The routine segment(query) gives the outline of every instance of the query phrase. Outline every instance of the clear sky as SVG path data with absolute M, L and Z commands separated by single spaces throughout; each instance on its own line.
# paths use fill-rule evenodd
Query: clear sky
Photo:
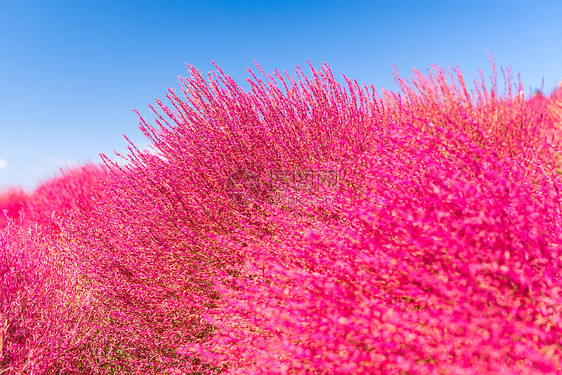
M 147 106 L 176 84 L 168 77 L 187 76 L 186 62 L 205 72 L 213 69 L 211 61 L 215 62 L 245 88 L 244 80 L 255 59 L 268 73 L 275 69 L 293 72 L 296 65 L 306 68 L 308 59 L 316 68 L 326 61 L 335 73 L 379 86 L 393 76 L 392 63 L 399 68 L 402 76 L 409 77 L 413 67 L 423 70 L 432 64 L 447 67 L 458 64 L 469 82 L 482 69 L 486 75 L 490 70 L 489 51 L 498 66 L 512 66 L 515 73 L 521 73 L 525 88 L 540 89 L 544 77 L 545 92 L 550 93 L 562 75 L 562 1 L 344 1 L 238 1 L 234 0 L 160 1 L 125 0 L 79 1 L 0 0 L 0 186 L 17 184 L 29 188 L 55 174 L 59 168 L 87 161 L 99 162 L 99 153 L 113 154 L 126 148 L 125 133 L 141 148 L 146 145 L 132 109 L 137 109 L 148 121 L 154 119 Z M 396 89 L 391 79 L 384 88 Z

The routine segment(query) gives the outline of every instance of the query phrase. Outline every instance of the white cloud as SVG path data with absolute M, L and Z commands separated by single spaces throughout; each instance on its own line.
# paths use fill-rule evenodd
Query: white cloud
M 0 159 L 0 169 L 7 169 L 9 167 L 9 163 L 4 159 Z

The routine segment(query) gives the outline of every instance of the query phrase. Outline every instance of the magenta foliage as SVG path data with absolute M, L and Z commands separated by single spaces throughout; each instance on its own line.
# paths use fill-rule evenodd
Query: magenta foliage
M 79 360 L 85 344 L 88 340 L 87 335 L 80 335 L 81 327 L 87 328 L 89 315 L 86 309 L 89 302 L 82 290 L 77 287 L 77 275 L 72 273 L 72 269 L 66 269 L 66 262 L 57 254 L 52 252 L 52 245 L 49 232 L 34 224 L 26 227 L 11 220 L 6 227 L 0 231 L 0 369 L 9 374 L 21 374 L 84 373 Z
M 102 192 L 102 188 L 109 178 L 109 171 L 104 167 L 90 164 L 77 168 L 64 170 L 58 175 L 41 183 L 33 192 L 30 197 L 26 212 L 32 217 L 33 221 L 43 224 L 52 223 L 54 218 L 58 217 L 63 218 L 71 216 L 75 212 L 89 213 L 96 204 L 103 204 L 104 196 Z M 95 202 L 96 198 L 100 202 Z
M 511 71 L 506 73 L 507 92 L 500 96 L 494 77 L 489 88 L 479 81 L 470 93 L 458 69 L 449 74 L 437 67 L 425 76 L 415 72 L 413 83 L 400 80 L 401 93 L 381 93 L 346 78 L 344 87 L 337 83 L 327 65 L 306 77 L 299 68 L 295 79 L 276 73 L 259 80 L 251 71 L 250 92 L 246 92 L 220 70 L 207 81 L 191 66 L 189 79 L 182 80 L 184 98 L 169 90 L 170 107 L 157 100 L 156 127 L 141 119 L 141 129 L 151 142 L 151 150 L 140 151 L 133 145 L 121 165 L 104 156 L 105 165 L 72 169 L 42 184 L 33 194 L 9 196 L 0 205 L 19 204 L 8 216 L 24 220 L 8 220 L 0 230 L 2 319 L 0 365 L 14 373 L 50 374 L 55 373 L 97 374 L 278 373 L 494 373 L 558 373 L 562 354 L 560 311 L 560 259 L 559 152 L 560 96 L 525 99 L 513 90 Z
M 542 171 L 540 165 L 528 166 L 502 159 L 441 128 L 436 129 L 454 140 L 449 142 L 422 134 L 412 127 L 408 132 L 416 137 L 388 136 L 376 143 L 376 151 L 361 157 L 361 166 L 349 166 L 353 182 L 367 187 L 360 195 L 353 188 L 343 192 L 338 203 L 326 208 L 338 219 L 326 220 L 326 215 L 312 207 L 302 207 L 311 215 L 305 221 L 283 213 L 278 216 L 280 243 L 248 247 L 244 273 L 254 275 L 251 279 L 232 278 L 222 291 L 227 319 L 210 318 L 219 328 L 214 339 L 204 345 L 184 348 L 182 352 L 199 351 L 212 360 L 231 362 L 233 373 L 404 373 L 558 373 L 560 363 L 562 322 L 559 314 L 562 298 L 559 275 L 561 254 L 559 195 L 554 181 Z
M 354 373 L 465 373 L 509 373 L 556 372 L 560 362 L 559 279 L 560 215 L 558 181 L 552 171 L 558 144 L 543 140 L 554 133 L 557 125 L 545 105 L 508 94 L 504 99 L 480 90 L 475 104 L 461 84 L 462 90 L 447 85 L 438 69 L 437 81 L 415 82 L 417 94 L 403 83 L 406 100 L 393 94 L 382 104 L 375 100 L 362 108 L 364 117 L 374 122 L 364 142 L 371 146 L 364 156 L 340 165 L 347 176 L 340 183 L 352 187 L 342 191 L 337 203 L 324 207 L 331 215 L 339 215 L 340 225 L 328 227 L 325 213 L 317 214 L 314 207 L 300 207 L 310 216 L 304 224 L 293 214 L 282 213 L 274 242 L 238 249 L 246 253 L 247 266 L 239 271 L 247 277 L 229 277 L 218 284 L 225 302 L 221 316 L 208 318 L 219 328 L 214 339 L 201 346 L 193 345 L 180 350 L 185 353 L 201 352 L 207 359 L 229 364 L 231 372 L 285 373 L 289 372 Z M 332 155 L 346 155 L 346 148 L 334 148 Z M 386 118 L 385 127 L 377 126 L 375 118 Z M 333 83 L 328 73 L 324 79 Z
M 17 221 L 20 216 L 20 212 L 26 207 L 27 199 L 28 198 L 26 194 L 23 190 L 15 188 L 10 188 L 8 189 L 0 190 L 0 228 L 4 228 L 8 223 L 9 220 L 13 220 Z

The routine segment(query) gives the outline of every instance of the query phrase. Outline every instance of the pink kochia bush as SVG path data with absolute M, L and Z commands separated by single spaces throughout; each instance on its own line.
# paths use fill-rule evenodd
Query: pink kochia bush
M 562 297 L 559 280 L 560 264 L 559 197 L 553 182 L 537 165 L 530 167 L 497 157 L 474 146 L 468 139 L 448 133 L 453 142 L 440 141 L 432 136 L 407 137 L 403 133 L 374 145 L 380 153 L 360 156 L 363 166 L 348 167 L 355 182 L 366 188 L 361 195 L 350 189 L 333 205 L 332 218 L 318 213 L 316 207 L 301 207 L 318 222 L 278 216 L 280 244 L 252 246 L 246 250 L 247 262 L 243 272 L 253 278 L 233 278 L 221 289 L 227 318 L 211 319 L 219 327 L 217 336 L 203 345 L 186 347 L 182 352 L 199 351 L 209 358 L 230 363 L 234 373 L 285 373 L 289 372 L 358 373 L 555 373 L 559 371 Z
M 87 296 L 79 285 L 80 278 L 71 267 L 67 268 L 68 263 L 58 252 L 53 252 L 51 228 L 31 223 L 24 223 L 10 220 L 0 233 L 0 369 L 6 374 L 36 374 L 85 373 L 90 372 L 79 363 L 82 351 L 89 346 L 88 336 L 76 333 L 88 328 L 90 315 L 87 309 L 89 302 Z
M 0 228 L 4 228 L 8 223 L 9 220 L 18 220 L 20 213 L 25 206 L 26 205 L 27 197 L 26 193 L 20 189 L 11 188 L 7 189 L 0 190 Z
M 155 127 L 141 118 L 141 129 L 151 142 L 151 150 L 139 151 L 132 143 L 124 164 L 105 158 L 105 164 L 68 171 L 42 184 L 34 193 L 2 196 L 0 206 L 11 210 L 0 232 L 0 372 L 19 374 L 189 374 L 199 373 L 278 374 L 360 374 L 489 373 L 506 374 L 561 373 L 562 360 L 560 194 L 560 92 L 540 99 L 525 99 L 507 71 L 505 94 L 499 95 L 494 73 L 491 88 L 478 81 L 470 93 L 458 69 L 449 74 L 436 67 L 426 75 L 416 72 L 411 83 L 398 79 L 402 93 L 377 92 L 344 77 L 345 87 L 337 83 L 327 65 L 307 78 L 299 68 L 296 79 L 276 73 L 259 80 L 252 72 L 247 92 L 220 70 L 207 81 L 191 66 L 191 77 L 183 80 L 183 97 L 169 90 L 170 107 L 157 100 Z
M 204 344 L 186 346 L 181 353 L 197 353 L 226 365 L 233 372 L 283 373 L 292 372 L 359 373 L 411 373 L 556 372 L 560 361 L 559 278 L 560 213 L 558 182 L 552 171 L 553 144 L 543 139 L 557 131 L 547 110 L 526 113 L 525 102 L 509 95 L 504 99 L 481 91 L 475 106 L 461 82 L 460 89 L 447 85 L 440 71 L 437 80 L 414 83 L 422 91 L 417 94 L 403 85 L 408 101 L 393 95 L 385 102 L 370 101 L 350 83 L 355 100 L 344 97 L 327 70 L 303 91 L 293 88 L 320 118 L 317 123 L 346 123 L 350 129 L 360 129 L 368 136 L 355 148 L 355 159 L 346 159 L 346 144 L 330 153 L 344 173 L 342 187 L 336 201 L 322 208 L 305 204 L 277 212 L 269 221 L 278 224 L 275 240 L 239 248 L 247 262 L 238 274 L 216 282 L 225 303 L 218 317 L 207 320 L 218 327 L 215 336 Z M 334 110 L 327 115 L 313 109 L 319 103 Z M 271 107 L 280 108 L 293 106 L 279 99 Z M 355 117 L 343 115 L 351 108 L 356 109 Z M 272 97 L 261 94 L 255 85 L 255 97 Z M 307 220 L 299 219 L 297 212 L 305 213 Z M 355 122 L 358 113 L 364 116 L 361 122 Z M 362 112 L 352 104 L 363 103 Z M 317 149 L 314 138 L 308 147 Z

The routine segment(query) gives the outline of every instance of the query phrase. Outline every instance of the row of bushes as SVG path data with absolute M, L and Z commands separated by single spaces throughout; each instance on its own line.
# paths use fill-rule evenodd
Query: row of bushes
M 150 150 L 139 150 L 132 144 L 123 164 L 103 156 L 105 164 L 76 168 L 51 179 L 29 194 L 13 189 L 0 196 L 0 207 L 7 211 L 0 224 L 0 374 L 82 374 L 303 373 L 356 374 L 489 373 L 506 374 L 559 373 L 562 356 L 560 196 L 559 157 L 560 91 L 546 97 L 524 98 L 507 70 L 505 92 L 499 93 L 494 74 L 490 88 L 481 80 L 469 91 L 458 68 L 448 72 L 436 67 L 424 75 L 415 71 L 411 83 L 399 79 L 400 93 L 380 92 L 344 77 L 346 85 L 339 85 L 326 65 L 307 76 L 298 68 L 296 79 L 276 73 L 259 78 L 250 72 L 250 91 L 245 91 L 219 69 L 206 80 L 191 66 L 190 77 L 182 80 L 184 97 L 168 91 L 169 106 L 158 100 L 154 126 L 141 119 L 141 129 L 151 142 Z

